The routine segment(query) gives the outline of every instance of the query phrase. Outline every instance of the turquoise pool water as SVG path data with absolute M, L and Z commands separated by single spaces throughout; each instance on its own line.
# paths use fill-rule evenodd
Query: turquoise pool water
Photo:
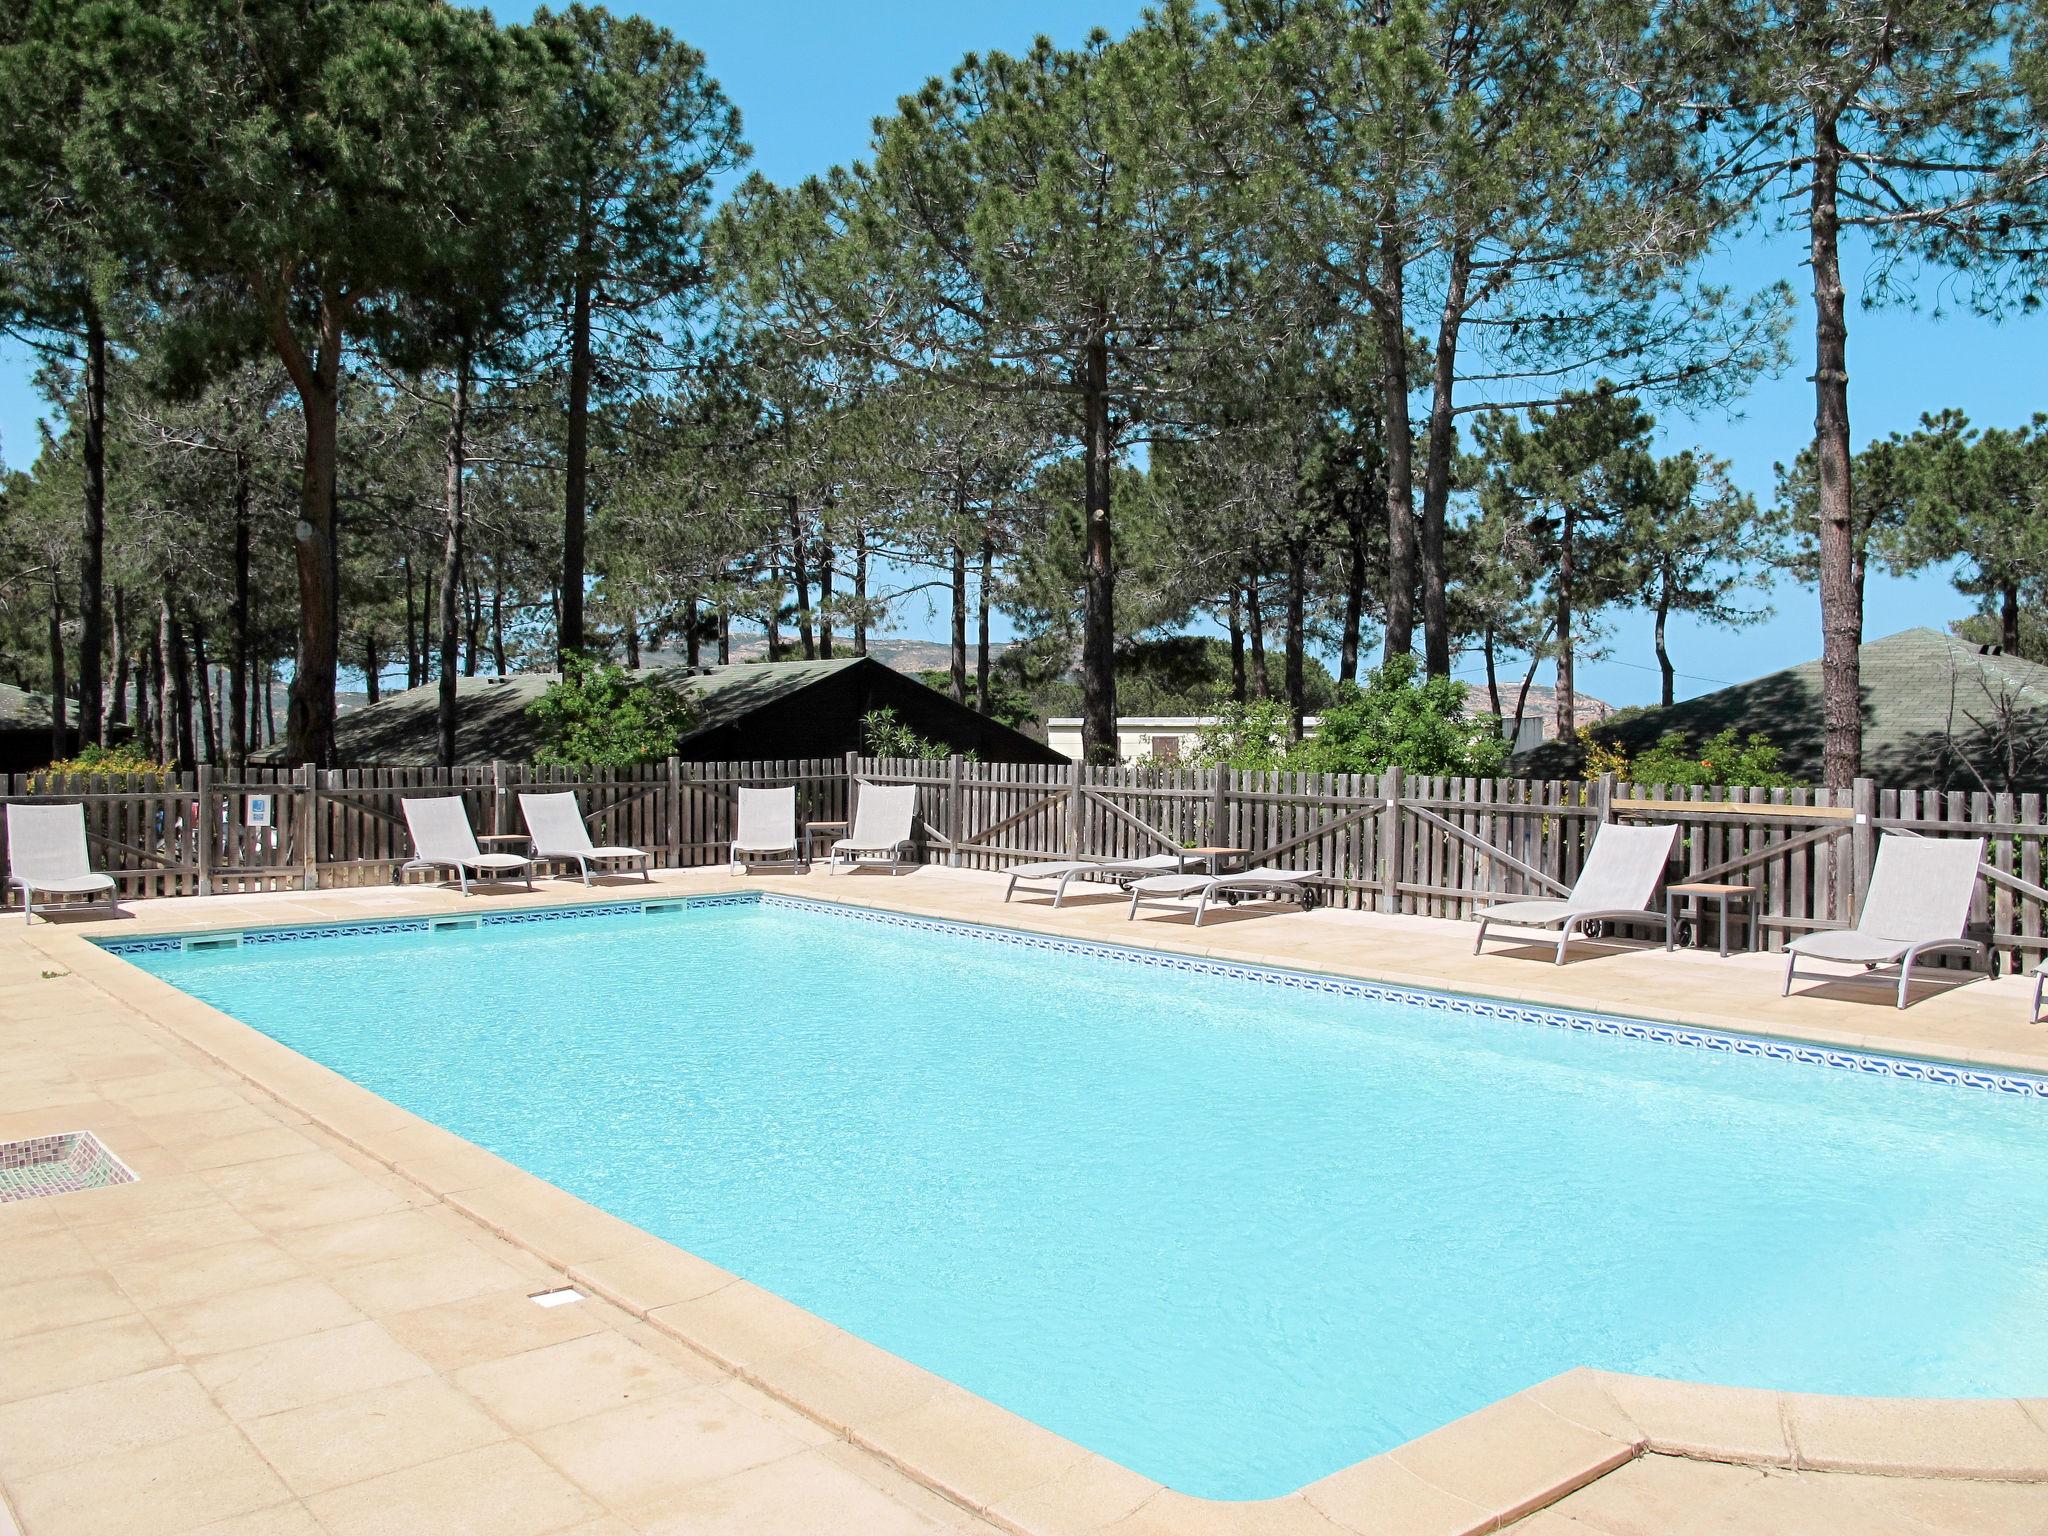
M 756 904 L 435 933 L 378 934 L 131 959 L 320 1062 L 581 1196 L 1077 1442 L 1194 1495 L 1244 1499 L 1281 1494 L 1573 1365 L 1814 1391 L 1921 1396 L 2048 1393 L 2048 1101 L 1571 1031 L 899 927 L 800 906 Z

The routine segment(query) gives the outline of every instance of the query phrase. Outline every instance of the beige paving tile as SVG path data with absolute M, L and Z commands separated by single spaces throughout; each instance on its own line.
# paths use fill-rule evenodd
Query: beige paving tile
M 1317 1512 L 1349 1530 L 1364 1533 L 1398 1530 L 1424 1536 L 1479 1528 L 1494 1518 L 1494 1510 L 1410 1471 L 1390 1455 L 1380 1455 L 1348 1467 L 1305 1488 L 1301 1495 Z
M 27 1335 L 0 1346 L 0 1402 L 11 1402 L 143 1371 L 174 1362 L 173 1352 L 144 1315 L 131 1313 L 69 1327 Z
M 244 1431 L 296 1495 L 308 1496 L 505 1439 L 507 1433 L 463 1395 L 440 1380 L 429 1375 L 243 1422 Z
M 200 1359 L 192 1363 L 194 1373 L 226 1411 L 240 1422 L 432 1374 L 429 1364 L 403 1346 L 377 1323 L 367 1321 Z
M 4 1245 L 4 1272 L 9 1285 L 80 1273 L 97 1268 L 100 1261 L 69 1231 L 61 1228 Z
M 187 1168 L 200 1170 L 261 1162 L 300 1154 L 314 1144 L 304 1135 L 289 1127 L 272 1124 L 236 1135 L 220 1138 L 200 1137 L 187 1140 L 166 1140 L 164 1144 L 177 1154 Z
M 608 1326 L 601 1308 L 581 1304 L 549 1308 L 537 1307 L 524 1294 L 499 1292 L 454 1303 L 392 1314 L 380 1320 L 392 1335 L 439 1370 L 453 1372 L 602 1331 Z
M 330 1274 L 328 1283 L 367 1314 L 375 1316 L 464 1300 L 489 1292 L 515 1290 L 525 1295 L 525 1275 L 471 1245 L 465 1243 L 406 1257 L 390 1259 Z
M 106 1275 L 94 1274 L 56 1276 L 0 1288 L 0 1342 L 133 1312 L 131 1303 Z
M 734 1281 L 733 1274 L 667 1243 L 651 1239 L 625 1253 L 569 1268 L 571 1280 L 643 1317 L 656 1308 L 701 1297 Z
M 310 1511 L 300 1502 L 295 1501 L 195 1528 L 186 1536 L 325 1536 Z
M 527 1434 L 596 1413 L 705 1384 L 707 1372 L 686 1367 L 605 1330 L 458 1371 L 454 1380 L 510 1428 Z
M 1222 1504 L 1193 1498 L 1168 1490 L 1162 1490 L 1132 1514 L 1104 1529 L 1115 1536 L 1359 1536 L 1325 1517 L 1299 1496 L 1247 1504 Z
M 811 1451 L 711 1480 L 633 1512 L 634 1524 L 648 1536 L 708 1536 L 713 1533 L 753 1536 L 815 1536 L 830 1531 L 859 1532 L 863 1536 L 929 1536 L 950 1528 L 873 1487 L 819 1452 Z
M 1050 1482 L 1082 1464 L 1090 1453 L 1045 1429 L 948 1383 L 937 1395 L 916 1407 L 858 1430 L 858 1441 L 903 1466 L 916 1468 L 921 1479 L 971 1508 L 985 1509 L 1005 1503 L 1028 1490 Z
M 178 1209 L 130 1217 L 76 1229 L 80 1239 L 102 1265 L 113 1266 L 162 1259 L 228 1243 L 255 1240 L 262 1234 L 225 1201 L 215 1199 Z
M 172 1533 L 288 1502 L 288 1492 L 238 1430 L 225 1429 L 79 1462 L 15 1482 L 11 1490 L 25 1530 L 35 1536 L 123 1536 L 129 1533 Z
M 329 1536 L 512 1536 L 540 1536 L 601 1515 L 603 1510 L 525 1446 L 508 1440 L 314 1496 L 307 1503 Z
M 194 1528 L 186 1536 L 324 1536 L 310 1511 L 300 1502 L 294 1501 Z
M 1956 1472 L 1979 1477 L 2017 1477 L 2048 1482 L 2048 1431 L 2012 1400 L 1993 1399 L 1944 1402 L 1903 1408 L 1894 1400 L 1820 1397 L 1787 1393 L 1782 1400 L 1800 1466 L 1906 1474 Z
M 319 1227 L 295 1229 L 279 1235 L 276 1242 L 300 1261 L 322 1273 L 413 1255 L 466 1240 L 475 1234 L 476 1227 L 441 1207 L 405 1209 Z
M 702 1482 L 797 1455 L 807 1449 L 801 1441 L 742 1409 L 714 1388 L 703 1387 L 633 1402 L 532 1434 L 531 1443 L 550 1462 L 611 1509 L 620 1510 L 657 1503 Z
M 159 1256 L 113 1262 L 108 1269 L 122 1289 L 138 1306 L 152 1309 L 177 1305 L 231 1292 L 298 1278 L 306 1272 L 301 1264 L 269 1240 L 258 1237 Z
M 1602 1536 L 1664 1536 L 1677 1520 L 1702 1521 L 1737 1501 L 1763 1481 L 1764 1473 L 1756 1468 L 1652 1454 L 1643 1457 L 1599 1479 L 1552 1506 L 1554 1512 L 1577 1519 Z
M 193 1356 L 225 1353 L 279 1340 L 321 1332 L 363 1320 L 362 1314 L 331 1288 L 317 1280 L 302 1278 L 214 1297 L 167 1309 L 155 1314 L 159 1328 L 182 1355 Z
M 0 1406 L 0 1474 L 13 1482 L 97 1455 L 131 1450 L 228 1426 L 228 1422 L 196 1378 L 181 1365 L 169 1365 Z
M 1551 1502 L 1564 1491 L 1583 1485 L 1635 1457 L 1637 1445 L 1606 1436 L 1558 1417 L 1522 1395 L 1503 1400 L 1386 1453 L 1395 1464 L 1434 1486 L 1454 1491 L 1500 1520 L 1513 1519 Z

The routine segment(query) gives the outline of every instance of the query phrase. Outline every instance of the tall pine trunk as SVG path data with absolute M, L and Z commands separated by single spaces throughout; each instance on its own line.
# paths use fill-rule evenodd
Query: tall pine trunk
M 1339 655 L 1338 681 L 1353 682 L 1358 676 L 1367 581 L 1366 572 L 1367 546 L 1364 522 L 1367 505 L 1365 493 L 1361 490 L 1338 493 L 1346 512 L 1345 592 Z
M 818 596 L 817 613 L 820 659 L 833 659 L 834 638 L 833 629 L 833 594 L 835 551 L 822 519 L 817 552 L 817 571 L 816 576 Z
M 251 533 L 249 512 L 250 492 L 246 455 L 238 448 L 233 457 L 234 489 L 234 520 L 232 550 L 232 589 L 229 616 L 230 631 L 229 688 L 231 699 L 227 722 L 228 750 L 230 765 L 238 775 L 243 770 L 249 751 L 249 721 L 247 712 L 251 634 Z M 410 595 L 410 578 L 408 572 L 408 599 Z
M 1269 700 L 1271 693 L 1270 678 L 1266 663 L 1264 623 L 1257 570 L 1257 550 L 1253 548 L 1254 569 L 1246 580 L 1246 613 L 1249 647 L 1250 685 L 1253 697 L 1261 701 Z
M 792 570 L 797 622 L 804 660 L 816 660 L 817 653 L 809 586 L 808 554 L 799 499 L 793 493 L 788 497 L 791 541 Z
M 683 606 L 685 658 L 686 665 L 694 669 L 700 664 L 701 647 L 699 601 L 694 593 L 687 597 Z
M 459 608 L 464 550 L 464 513 L 468 387 L 468 360 L 466 354 L 458 359 L 444 450 L 444 519 L 442 559 L 438 595 L 439 650 L 437 706 L 437 748 L 442 766 L 453 766 L 456 760 Z
M 853 643 L 855 656 L 866 657 L 868 650 L 868 615 L 867 602 L 869 555 L 866 530 L 864 526 L 855 529 L 855 559 L 853 577 Z
M 1675 670 L 1667 647 L 1667 623 L 1669 611 L 1668 587 L 1660 587 L 1654 611 L 1654 648 L 1661 675 L 1661 707 L 1669 707 L 1675 703 Z
M 193 702 L 189 657 L 183 633 L 177 621 L 172 592 L 167 583 L 159 607 L 159 623 L 166 676 L 165 708 L 167 745 L 178 768 L 187 772 L 195 766 L 196 754 L 193 733 Z
M 1300 742 L 1305 735 L 1305 615 L 1307 582 L 1305 536 L 1297 530 L 1288 542 L 1288 581 L 1286 594 L 1284 675 L 1293 741 Z
M 950 693 L 955 703 L 964 705 L 967 697 L 967 562 L 965 548 L 956 540 L 950 551 L 950 594 L 951 600 L 949 662 Z
M 1233 576 L 1230 591 L 1227 616 L 1232 676 L 1232 699 L 1240 706 L 1247 702 L 1246 642 L 1242 614 L 1242 588 Z
M 1817 114 L 1810 210 L 1811 259 L 1816 320 L 1816 418 L 1815 457 L 1818 473 L 1818 515 L 1819 590 L 1823 636 L 1822 675 L 1823 785 L 1846 790 L 1859 774 L 1862 724 L 1858 649 L 1861 643 L 1862 605 L 1856 573 L 1848 405 L 1845 296 L 1840 272 L 1837 185 L 1843 152 L 1834 118 L 1824 111 Z
M 210 766 L 218 766 L 220 736 L 215 708 L 213 669 L 207 651 L 205 626 L 197 614 L 190 611 L 188 606 L 186 625 L 191 637 L 192 665 L 198 689 L 198 717 L 202 760 Z
M 83 743 L 105 744 L 102 655 L 104 640 L 104 582 L 105 440 L 107 344 L 97 305 L 86 306 L 85 367 L 85 416 L 81 448 L 83 499 L 79 577 L 79 740 Z
M 2021 617 L 2019 589 L 2016 583 L 2008 581 L 2001 585 L 2001 646 L 2007 655 L 2018 656 L 2020 649 L 2020 637 Z
M 1116 709 L 1113 530 L 1111 521 L 1112 467 L 1108 347 L 1106 337 L 1098 333 L 1085 347 L 1082 370 L 1085 521 L 1082 669 L 1082 757 L 1088 764 L 1114 764 L 1119 757 Z
M 66 651 L 64 639 L 63 575 L 61 566 L 54 563 L 51 567 L 47 639 L 50 671 L 51 751 L 53 759 L 72 756 L 67 692 Z
M 504 612 L 504 590 L 502 580 L 501 557 L 494 556 L 491 562 L 492 581 L 491 598 L 491 639 L 493 668 L 496 675 L 503 676 L 508 673 Z
M 130 641 L 125 618 L 125 604 L 122 589 L 116 585 L 112 594 L 111 648 L 114 664 L 114 677 L 106 724 L 107 733 L 126 727 L 129 721 L 128 693 L 131 669 Z
M 584 602 L 588 448 L 588 420 L 592 367 L 592 293 L 590 280 L 579 272 L 572 286 L 567 433 L 564 474 L 563 560 L 558 628 L 558 650 L 563 656 L 586 647 Z
M 318 310 L 318 337 L 310 359 L 299 349 L 280 308 L 273 332 L 299 395 L 306 435 L 299 514 L 294 541 L 300 623 L 287 718 L 288 749 L 293 760 L 331 767 L 334 751 L 334 725 L 339 629 L 337 522 L 338 416 L 343 337 L 343 304 L 334 295 L 325 295 Z
M 994 550 L 993 541 L 985 528 L 980 548 L 979 578 L 977 587 L 978 621 L 975 694 L 977 710 L 984 715 L 991 714 L 991 613 L 994 566 Z
M 1472 254 L 1462 243 L 1452 250 L 1434 357 L 1421 521 L 1420 562 L 1425 640 L 1425 670 L 1429 676 L 1449 676 L 1451 668 L 1451 630 L 1448 606 L 1445 531 L 1455 433 L 1453 397 L 1458 339 L 1469 288 Z
M 1382 290 L 1373 302 L 1381 349 L 1381 381 L 1387 475 L 1386 510 L 1389 537 L 1384 655 L 1389 658 L 1412 651 L 1417 561 L 1406 322 L 1404 303 L 1404 255 L 1397 232 L 1398 223 L 1389 207 L 1382 240 Z
M 1562 513 L 1556 584 L 1556 615 L 1557 637 L 1555 712 L 1558 739 L 1569 742 L 1575 734 L 1575 646 L 1573 630 L 1575 521 L 1572 509 L 1567 504 Z

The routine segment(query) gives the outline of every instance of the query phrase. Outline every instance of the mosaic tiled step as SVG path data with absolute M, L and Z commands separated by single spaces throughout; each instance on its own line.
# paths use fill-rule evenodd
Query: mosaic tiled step
M 0 1204 L 134 1182 L 136 1175 L 89 1132 L 73 1132 L 0 1143 Z

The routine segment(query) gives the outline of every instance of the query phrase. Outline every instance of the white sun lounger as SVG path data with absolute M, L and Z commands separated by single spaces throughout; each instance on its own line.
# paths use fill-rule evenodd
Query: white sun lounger
M 1984 838 L 1929 838 L 1887 835 L 1881 837 L 1870 880 L 1854 928 L 1803 934 L 1787 943 L 1788 961 L 1782 995 L 1789 995 L 1801 957 L 1862 966 L 1867 972 L 1896 962 L 1900 967 L 1895 1006 L 1905 1008 L 1914 965 L 1923 954 L 1958 950 L 1984 957 L 1985 944 L 1965 937 L 1985 846 Z
M 1562 966 L 1570 940 L 1585 923 L 1617 921 L 1667 927 L 1665 914 L 1650 909 L 1650 902 L 1662 880 L 1679 832 L 1675 825 L 1640 826 L 1605 823 L 1599 829 L 1572 891 L 1564 898 L 1522 900 L 1484 908 L 1477 913 L 1479 928 L 1473 952 L 1479 954 L 1491 926 L 1544 930 L 1557 927 L 1555 963 Z
M 900 869 L 903 855 L 912 845 L 912 828 L 916 813 L 917 785 L 882 786 L 861 782 L 859 786 L 855 812 L 849 836 L 833 844 L 828 872 L 836 872 L 843 858 L 851 865 L 888 861 L 892 875 Z
M 1053 908 L 1061 907 L 1069 884 L 1076 879 L 1108 881 L 1180 871 L 1183 867 L 1183 857 L 1175 854 L 1159 854 L 1135 859 L 1115 860 L 1059 860 L 1019 865 L 1011 868 L 1004 900 L 1008 902 L 1020 886 L 1030 890 L 1053 890 Z
M 793 865 L 801 863 L 796 826 L 796 787 L 740 788 L 737 792 L 737 823 L 730 851 L 730 862 L 734 873 L 743 870 L 748 855 L 770 862 L 787 862 Z
M 643 879 L 651 882 L 652 855 L 634 847 L 593 845 L 576 796 L 570 792 L 522 793 L 517 798 L 531 838 L 533 858 L 575 862 L 586 885 L 591 884 L 590 863 L 595 862 L 617 864 L 639 861 Z
M 25 922 L 33 922 L 35 894 L 71 896 L 105 892 L 108 915 L 119 916 L 115 882 L 111 876 L 91 869 L 85 831 L 84 808 L 81 804 L 38 805 L 9 803 L 6 808 L 9 883 L 21 891 Z M 63 904 L 45 904 L 45 912 L 69 909 Z
M 1195 897 L 1195 926 L 1199 927 L 1211 902 L 1219 897 L 1228 900 L 1249 896 L 1294 900 L 1306 910 L 1314 904 L 1313 885 L 1323 877 L 1316 871 L 1289 870 L 1269 865 L 1224 875 L 1162 874 L 1137 880 L 1130 886 L 1132 899 L 1126 920 L 1134 919 L 1142 905 L 1184 911 L 1186 898 Z
M 401 872 L 417 869 L 454 869 L 464 896 L 469 893 L 469 872 L 474 870 L 483 881 L 518 875 L 532 888 L 532 860 L 510 853 L 483 853 L 476 842 L 461 795 L 418 799 L 402 798 L 401 805 L 414 847 L 414 857 L 401 866 Z
M 2044 962 L 2035 970 L 2035 984 L 2029 1022 L 2042 1022 L 2042 1014 L 2044 993 L 2048 993 L 2048 962 Z

